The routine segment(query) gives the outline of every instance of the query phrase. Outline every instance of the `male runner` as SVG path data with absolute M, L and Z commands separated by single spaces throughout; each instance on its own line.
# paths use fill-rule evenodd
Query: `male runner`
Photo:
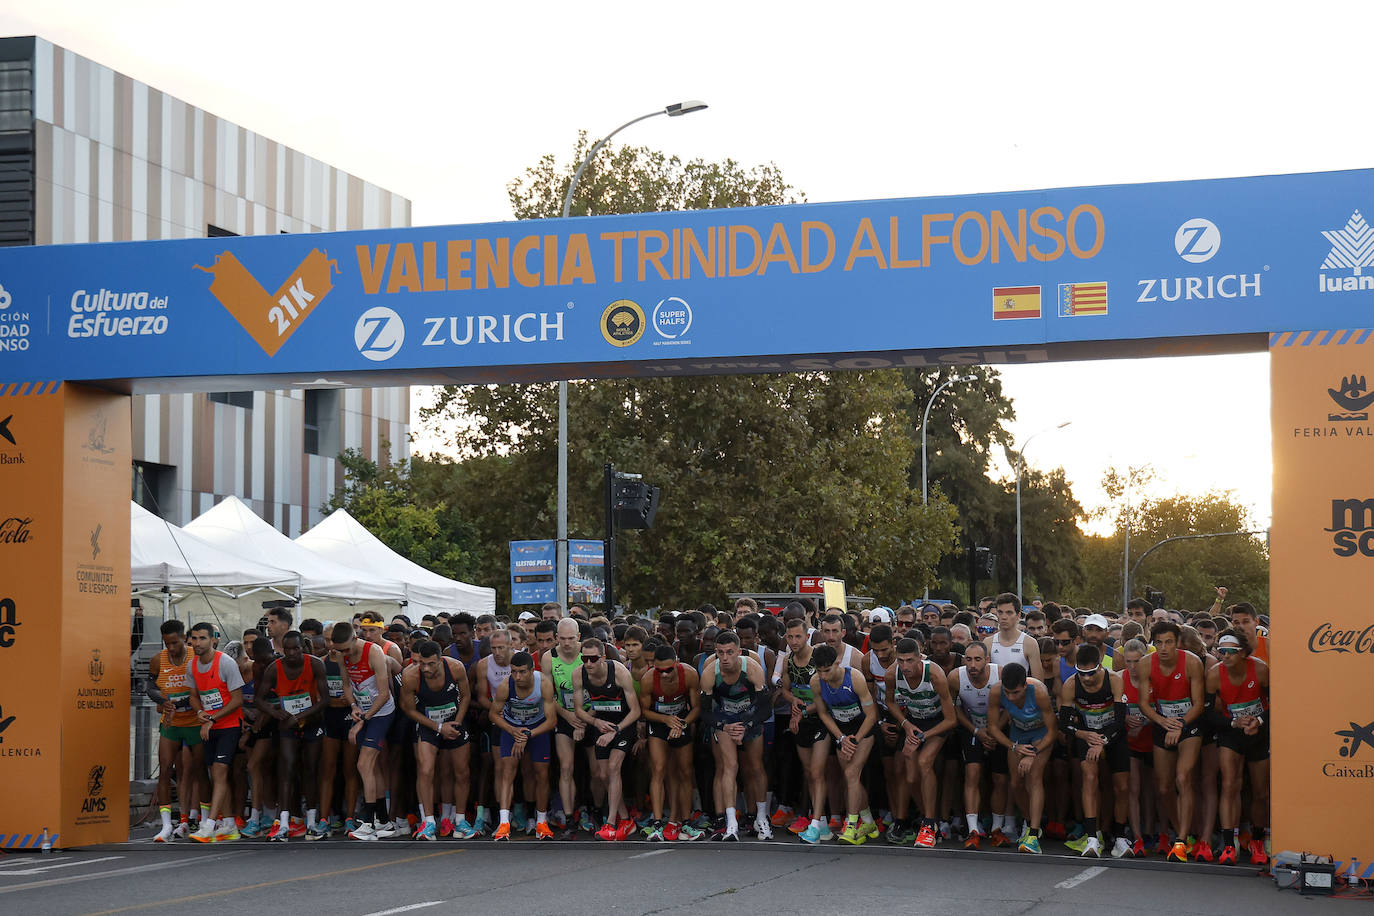
M 621 767 L 635 735 L 633 725 L 641 713 L 633 681 L 627 668 L 622 663 L 606 659 L 605 645 L 600 639 L 590 638 L 581 643 L 581 666 L 572 671 L 574 707 L 588 733 L 594 737 L 588 751 L 589 765 L 606 786 L 608 805 L 607 821 L 596 834 L 597 838 L 608 841 L 627 840 L 635 826 L 623 802 Z
M 1267 823 L 1270 783 L 1268 710 L 1269 670 L 1267 663 L 1250 656 L 1248 638 L 1239 630 L 1227 629 L 1218 637 L 1216 651 L 1222 662 L 1207 671 L 1207 696 L 1217 734 L 1218 754 L 1222 780 L 1220 811 L 1224 847 L 1217 861 L 1221 864 L 1235 864 L 1241 844 L 1239 823 L 1242 811 L 1242 770 L 1248 766 L 1252 799 L 1252 826 L 1249 853 L 1253 864 L 1267 863 L 1262 824 Z
M 488 807 L 485 802 L 493 799 L 495 769 L 500 756 L 500 728 L 492 723 L 491 713 L 497 688 L 508 681 L 510 674 L 510 660 L 512 655 L 508 632 L 504 630 L 491 630 L 486 638 L 489 654 L 479 660 L 472 673 L 479 710 L 477 746 L 479 772 L 474 794 L 477 803 L 476 816 L 473 826 L 479 836 L 483 836 L 491 826 L 487 815 Z M 496 809 L 494 804 L 489 808 L 494 815 Z
M 946 739 L 957 722 L 944 671 L 921 654 L 922 631 L 913 627 L 908 636 L 896 643 L 896 663 L 885 675 L 889 717 L 900 726 L 901 754 L 903 760 L 905 780 L 909 787 L 918 787 L 922 802 L 922 825 L 915 839 L 915 846 L 930 848 L 937 844 L 937 808 L 938 777 L 936 766 Z
M 822 644 L 813 651 L 812 658 L 817 670 L 810 683 L 818 717 L 835 744 L 845 784 L 847 821 L 838 840 L 851 845 L 860 845 L 877 832 L 870 815 L 863 816 L 868 811 L 867 796 L 860 777 L 872 748 L 877 719 L 877 710 L 867 680 L 854 676 L 854 669 L 838 663 L 839 653 L 830 644 Z M 822 824 L 814 817 L 811 824 L 800 836 L 804 842 L 815 844 L 821 841 Z M 813 798 L 824 799 L 824 780 L 813 780 Z M 829 743 L 824 740 L 821 744 L 828 752 Z
M 900 728 L 888 717 L 887 685 L 886 674 L 896 665 L 897 655 L 891 626 L 885 623 L 877 623 L 869 632 L 869 650 L 862 668 L 876 698 L 878 721 L 875 737 L 875 748 L 880 756 L 880 762 L 893 820 L 887 834 L 888 841 L 897 844 L 911 841 L 916 834 L 907 826 L 906 819 L 909 802 L 909 788 L 905 779 L 905 766 L 898 760 L 898 752 L 905 739 Z M 875 612 L 875 616 L 881 621 L 887 614 Z
M 160 628 L 164 648 L 150 660 L 146 695 L 157 705 L 161 714 L 158 748 L 159 764 L 158 795 L 162 828 L 153 841 L 164 844 L 175 837 L 185 838 L 188 834 L 187 822 L 191 811 L 196 809 L 205 787 L 203 753 L 199 720 L 191 702 L 192 687 L 188 677 L 188 655 L 184 625 L 180 620 L 166 620 Z M 180 824 L 174 828 L 171 818 L 171 781 L 174 769 L 177 777 Z
M 1030 678 L 1039 679 L 1043 677 L 1040 656 L 1035 638 L 1019 630 L 1020 614 L 1019 602 L 1016 596 L 1009 593 L 1001 593 L 996 598 L 996 623 L 999 630 L 985 639 L 991 662 L 1000 666 L 1004 670 L 1008 664 L 1021 664 L 1026 670 Z
M 692 759 L 693 726 L 700 718 L 699 677 L 693 668 L 678 661 L 675 651 L 670 645 L 661 645 L 655 650 L 653 664 L 639 682 L 644 716 L 647 721 L 651 767 L 650 794 L 654 821 L 644 831 L 649 841 L 699 840 L 704 834 L 689 823 L 693 782 Z M 672 768 L 671 819 L 665 824 L 663 818 L 666 796 L 665 775 Z
M 755 831 L 764 839 L 772 836 L 768 821 L 762 739 L 763 724 L 771 712 L 771 698 L 761 664 L 751 656 L 742 654 L 738 635 L 729 630 L 718 633 L 714 642 L 714 655 L 705 662 L 700 678 L 699 691 L 712 699 L 713 704 L 706 716 L 715 769 L 713 792 L 718 822 L 723 816 L 723 825 L 712 836 L 712 840 L 739 841 L 736 801 L 741 774 L 748 792 L 756 801 Z
M 529 653 L 522 651 L 512 655 L 508 680 L 497 687 L 489 715 L 499 734 L 496 783 L 499 823 L 493 835 L 494 841 L 508 841 L 511 833 L 510 821 L 515 778 L 519 765 L 532 768 L 535 791 L 536 822 L 535 835 L 538 840 L 551 840 L 555 836 L 548 824 L 550 736 L 557 720 L 555 695 L 552 681 L 533 669 L 533 660 Z
M 1097 825 L 1100 796 L 1099 773 L 1104 762 L 1111 775 L 1113 796 L 1113 857 L 1121 857 L 1129 847 L 1126 835 L 1130 773 L 1130 754 L 1126 736 L 1126 707 L 1121 676 L 1104 668 L 1097 645 L 1087 644 L 1078 647 L 1075 659 L 1075 672 L 1060 687 L 1060 722 L 1071 743 L 1071 754 L 1079 763 L 1082 776 L 1081 790 L 1085 832 L 1082 838 L 1067 841 L 1066 846 L 1084 856 L 1100 857 L 1103 852 L 1103 837 Z
M 1200 658 L 1180 648 L 1181 628 L 1170 620 L 1153 623 L 1150 634 L 1157 651 L 1139 663 L 1140 709 L 1154 726 L 1154 767 L 1160 807 L 1171 822 L 1174 831 L 1171 838 L 1161 837 L 1161 849 L 1169 859 L 1186 862 L 1191 840 L 1185 845 L 1184 835 L 1192 821 L 1193 805 L 1193 774 L 1201 749 L 1201 719 L 1205 711 L 1206 676 Z
M 274 653 L 280 654 L 282 650 L 282 640 L 286 633 L 292 629 L 293 622 L 293 614 L 290 609 L 275 605 L 268 609 L 265 616 L 266 624 L 266 633 L 271 642 Z
M 964 848 L 979 849 L 983 835 L 978 819 L 981 803 L 982 774 L 985 766 L 991 775 L 991 794 L 992 828 L 988 838 L 994 847 L 1010 843 L 1008 835 L 1014 831 L 1014 817 L 1009 804 L 1007 759 L 988 729 L 988 703 L 992 685 L 999 683 L 999 666 L 988 661 L 988 650 L 983 642 L 972 642 L 965 648 L 964 665 L 953 672 L 948 681 L 949 692 L 954 702 L 959 727 L 957 738 L 964 764 L 964 782 L 963 791 L 968 833 Z
M 845 667 L 859 667 L 862 660 L 862 653 L 852 645 L 844 641 L 845 632 L 843 615 L 833 609 L 822 619 L 820 630 L 821 644 L 829 645 L 836 651 L 839 664 Z
M 287 842 L 291 835 L 290 810 L 301 796 L 305 797 L 305 833 L 316 830 L 320 791 L 319 774 L 320 742 L 324 735 L 323 714 L 328 704 L 329 692 L 324 665 L 321 660 L 305 653 L 304 638 L 299 631 L 288 630 L 278 640 L 283 654 L 265 669 L 260 690 L 256 694 L 255 702 L 261 716 L 276 719 L 278 735 L 278 759 L 277 766 L 279 817 L 277 824 L 268 837 L 269 841 Z
M 787 650 L 775 663 L 774 680 L 792 708 L 788 728 L 792 735 L 808 787 L 814 787 L 818 781 L 824 786 L 829 753 L 827 734 L 817 712 L 811 682 L 817 671 L 813 658 L 815 647 L 810 643 L 807 625 L 802 615 L 788 618 L 785 635 Z M 833 838 L 823 809 L 825 795 L 811 797 L 811 816 L 800 815 L 788 829 L 799 836 L 815 821 L 822 825 L 815 842 Z
M 204 759 L 211 767 L 212 794 L 209 815 L 202 818 L 201 829 L 190 837 L 201 843 L 238 840 L 239 836 L 230 799 L 230 766 L 237 752 L 242 725 L 243 681 L 238 665 L 224 654 L 212 649 L 213 626 L 203 621 L 193 625 L 190 632 L 190 644 L 193 654 L 187 663 L 187 681 L 194 687 L 189 696 L 191 707 L 201 725 L 201 739 L 204 746 Z M 216 828 L 216 816 L 222 819 Z
M 395 712 L 395 702 L 391 689 L 391 675 L 386 654 L 380 645 L 359 637 L 348 622 L 339 622 L 331 632 L 331 658 L 339 663 L 345 674 L 343 685 L 353 722 L 348 735 L 349 742 L 359 747 L 357 767 L 362 782 L 363 800 L 361 823 L 346 835 L 354 839 L 368 841 L 390 838 L 398 832 L 388 816 L 381 762 L 385 739 Z
M 417 769 L 416 788 L 423 822 L 415 838 L 433 842 L 440 832 L 435 819 L 436 773 L 447 775 L 451 782 L 451 803 L 447 803 L 443 819 L 452 825 L 451 835 L 456 839 L 470 839 L 476 832 L 465 818 L 469 786 L 468 734 L 464 725 L 471 697 L 469 682 L 461 662 L 443 655 L 438 642 L 424 639 L 415 647 L 420 661 L 403 671 L 400 695 L 402 712 L 418 725 L 415 752 Z
M 1109 671 L 1116 670 L 1114 648 L 1106 643 L 1110 623 L 1104 615 L 1097 613 L 1093 613 L 1088 615 L 1081 628 L 1082 644 L 1091 645 L 1098 649 L 1104 667 Z
M 559 795 L 563 809 L 564 821 L 557 838 L 567 840 L 575 839 L 577 824 L 574 816 L 576 797 L 575 768 L 577 747 L 584 737 L 586 726 L 578 715 L 573 684 L 573 672 L 582 664 L 579 652 L 579 626 L 573 618 L 562 618 L 556 625 L 556 647 L 546 652 L 540 663 L 540 672 L 547 673 L 553 683 L 558 702 L 554 744 L 559 760 Z
M 1018 843 L 1019 851 L 1040 854 L 1041 821 L 1044 807 L 1044 773 L 1050 750 L 1057 738 L 1058 732 L 1049 690 L 1041 680 L 1027 677 L 1025 669 L 1018 662 L 999 667 L 1000 681 L 993 685 L 989 693 L 988 731 L 999 744 L 1006 748 L 1012 789 L 1022 810 L 1028 817 L 1025 831 Z M 1008 721 L 1006 731 L 1001 727 L 1004 715 Z
M 1245 637 L 1248 644 L 1252 647 L 1251 656 L 1269 664 L 1269 646 L 1268 637 L 1259 633 L 1259 623 L 1258 616 L 1251 604 L 1242 602 L 1234 605 L 1229 610 L 1233 629 Z M 1223 595 L 1225 590 L 1219 590 Z

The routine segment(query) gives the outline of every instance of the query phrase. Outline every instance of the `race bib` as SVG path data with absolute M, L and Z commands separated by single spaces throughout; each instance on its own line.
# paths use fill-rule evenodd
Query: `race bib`
M 558 698 L 559 702 L 565 710 L 573 711 L 573 692 L 562 688 L 558 688 Z
M 686 714 L 687 708 L 687 702 L 682 700 L 674 702 L 659 702 L 655 704 L 655 711 L 661 715 L 677 717 L 682 717 Z
M 1258 717 L 1263 715 L 1263 708 L 1262 703 L 1258 700 L 1250 700 L 1228 705 L 1228 709 L 1233 720 L 1239 717 Z
M 1169 701 L 1159 701 L 1159 710 L 1162 715 L 1167 718 L 1177 718 L 1182 719 L 1192 708 L 1192 702 L 1190 698 L 1185 700 Z
M 189 690 L 182 690 L 180 691 L 168 691 L 166 695 L 167 699 L 172 702 L 176 711 L 189 711 L 191 707 Z M 218 698 L 218 691 L 214 694 Z
M 303 713 L 314 705 L 313 699 L 307 694 L 295 694 L 285 696 L 280 698 L 282 707 L 288 714 L 295 715 L 299 715 Z
M 342 698 L 344 694 L 342 676 L 326 676 L 328 694 L 330 698 Z
M 453 703 L 431 707 L 426 707 L 425 712 L 426 716 L 437 724 L 441 725 L 456 718 L 457 705 Z
M 361 710 L 365 713 L 369 711 L 375 700 L 377 695 L 375 691 L 360 687 L 354 689 L 354 698 Z
M 622 711 L 622 703 L 618 700 L 593 700 L 590 704 L 590 710 L 594 713 L 617 713 Z
M 976 730 L 985 729 L 988 724 L 988 715 L 979 713 L 965 711 Z
M 217 689 L 212 691 L 204 691 L 200 693 L 201 704 L 204 710 L 212 712 L 222 709 L 224 701 L 220 691 Z
M 844 706 L 834 706 L 829 709 L 832 716 L 837 722 L 848 723 L 854 721 L 863 715 L 862 707 L 858 705 L 848 705 Z
M 1114 709 L 1088 709 L 1080 708 L 1086 728 L 1095 731 L 1100 731 L 1112 725 L 1115 718 Z

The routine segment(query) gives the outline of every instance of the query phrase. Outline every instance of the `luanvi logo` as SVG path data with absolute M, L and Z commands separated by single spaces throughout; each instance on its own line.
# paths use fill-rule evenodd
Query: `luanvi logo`
M 337 264 L 319 249 L 313 249 L 273 294 L 269 294 L 232 252 L 224 252 L 217 256 L 210 267 L 195 265 L 195 269 L 210 273 L 213 278 L 209 290 L 253 338 L 270 358 L 279 350 L 332 289 L 332 274 L 338 272 Z
M 1367 557 L 1374 557 L 1374 499 L 1331 499 L 1331 526 L 1325 530 L 1333 534 L 1333 552 L 1337 557 L 1348 558 L 1359 554 Z
M 1342 229 L 1324 230 L 1321 235 L 1332 245 L 1321 266 L 1323 271 L 1350 270 L 1350 275 L 1342 276 L 1319 273 L 1319 292 L 1328 293 L 1364 290 L 1374 290 L 1374 275 L 1364 275 L 1363 268 L 1374 266 L 1374 228 L 1370 227 L 1357 208 Z
M 1341 412 L 1328 414 L 1328 420 L 1336 422 L 1355 422 L 1368 420 L 1367 407 L 1374 402 L 1374 394 L 1367 391 L 1366 379 L 1364 375 L 1352 375 L 1342 378 L 1340 389 L 1328 388 L 1328 394 L 1337 407 L 1341 408 Z

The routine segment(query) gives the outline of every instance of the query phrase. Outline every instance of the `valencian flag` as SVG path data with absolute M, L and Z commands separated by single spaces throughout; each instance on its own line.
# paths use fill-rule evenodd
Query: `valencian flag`
M 1039 318 L 1041 314 L 1041 286 L 1027 286 L 1025 287 L 993 288 L 993 319 L 1003 319 Z
M 1108 311 L 1107 282 L 1080 282 L 1059 284 L 1059 317 L 1073 317 L 1089 315 L 1106 315 Z

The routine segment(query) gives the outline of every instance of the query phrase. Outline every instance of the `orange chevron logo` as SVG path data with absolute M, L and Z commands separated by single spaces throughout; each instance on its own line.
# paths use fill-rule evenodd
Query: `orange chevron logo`
M 213 276 L 209 291 L 238 321 L 269 357 L 273 357 L 332 289 L 332 274 L 338 272 L 337 263 L 315 248 L 281 285 L 274 294 L 269 294 L 233 254 L 226 251 L 216 257 L 212 266 L 193 265 L 197 268 Z

